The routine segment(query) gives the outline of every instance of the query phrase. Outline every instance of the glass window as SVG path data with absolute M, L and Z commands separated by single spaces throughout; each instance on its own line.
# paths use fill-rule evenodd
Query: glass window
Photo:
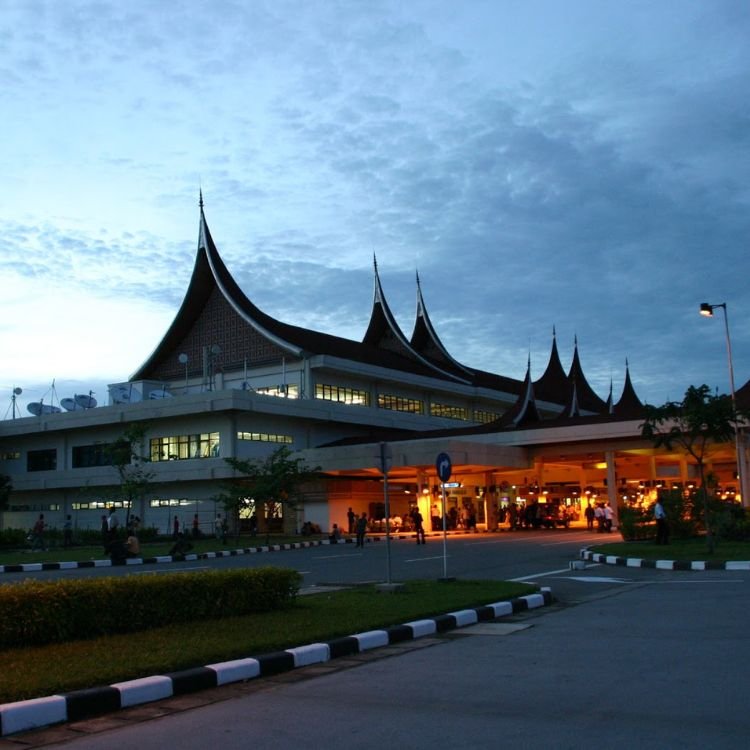
M 56 449 L 44 449 L 40 450 L 32 450 L 27 452 L 27 472 L 53 470 L 57 469 L 56 462 L 57 453 Z
M 315 393 L 315 398 L 353 405 L 360 405 L 369 406 L 370 402 L 370 396 L 369 392 L 365 390 L 345 387 L 325 384 L 316 384 Z
M 424 414 L 424 402 L 420 400 L 389 394 L 378 394 L 378 408 L 393 410 L 404 412 L 409 412 L 417 414 Z
M 150 458 L 152 462 L 217 457 L 220 453 L 220 433 L 216 432 L 151 438 L 150 443 Z

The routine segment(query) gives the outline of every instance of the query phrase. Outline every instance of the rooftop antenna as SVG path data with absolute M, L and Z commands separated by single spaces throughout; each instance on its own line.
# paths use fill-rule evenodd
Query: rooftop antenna
M 24 390 L 20 387 L 13 387 L 12 392 L 11 399 L 11 403 L 8 409 L 12 414 L 12 419 L 15 419 L 17 414 L 20 418 L 20 409 L 17 404 L 17 397 L 21 395 Z M 5 419 L 7 419 L 8 411 L 6 411 Z

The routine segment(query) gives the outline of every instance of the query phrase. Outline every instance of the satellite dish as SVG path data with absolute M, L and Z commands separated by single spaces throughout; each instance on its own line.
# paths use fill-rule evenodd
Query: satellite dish
M 92 408 L 96 407 L 97 402 L 91 393 L 87 394 L 78 394 L 74 395 L 74 400 L 76 404 L 80 407 L 85 409 Z
M 35 416 L 39 416 L 43 414 L 47 414 L 60 413 L 61 411 L 60 407 L 54 406 L 49 404 L 45 404 L 41 402 L 32 402 L 27 405 L 28 411 Z
M 178 361 L 182 364 L 186 364 L 187 363 L 189 359 L 187 354 L 185 353 L 181 353 L 178 357 Z
M 68 398 L 70 397 L 61 399 L 60 404 L 66 411 L 70 411 L 83 410 L 83 406 L 78 404 L 74 399 L 75 398 Z

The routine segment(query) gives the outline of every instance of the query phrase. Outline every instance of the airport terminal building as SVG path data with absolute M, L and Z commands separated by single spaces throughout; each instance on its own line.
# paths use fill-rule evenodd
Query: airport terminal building
M 507 507 L 535 502 L 568 509 L 575 516 L 588 502 L 607 501 L 615 508 L 620 497 L 646 494 L 666 482 L 685 487 L 696 479 L 695 467 L 683 456 L 657 451 L 639 436 L 643 410 L 627 370 L 621 397 L 601 399 L 588 384 L 580 363 L 577 341 L 568 371 L 562 366 L 553 330 L 549 361 L 542 376 L 533 381 L 529 362 L 524 381 L 467 367 L 446 350 L 430 320 L 417 276 L 415 317 L 411 336 L 404 335 L 387 304 L 375 262 L 371 319 L 361 340 L 343 338 L 284 323 L 262 312 L 240 289 L 221 258 L 209 231 L 201 198 L 198 247 L 192 276 L 179 311 L 154 352 L 126 382 L 110 385 L 108 403 L 99 406 L 88 395 L 33 407 L 33 415 L 0 421 L 0 472 L 9 476 L 13 487 L 3 526 L 28 528 L 41 511 L 53 527 L 70 514 L 77 528 L 98 528 L 106 507 L 127 505 L 105 448 L 136 424 L 144 430 L 140 452 L 148 458 L 149 486 L 129 509 L 147 525 L 169 532 L 175 517 L 187 525 L 197 512 L 202 530 L 211 533 L 225 482 L 234 475 L 224 458 L 262 459 L 283 444 L 299 454 L 309 466 L 320 467 L 320 480 L 306 487 L 295 503 L 270 510 L 249 500 L 238 523 L 254 512 L 269 513 L 289 532 L 309 521 L 326 530 L 336 523 L 345 528 L 347 509 L 366 513 L 377 525 L 389 504 L 391 517 L 405 518 L 417 506 L 427 520 L 435 515 L 443 497 L 435 465 L 437 454 L 448 453 L 454 468 L 446 491 L 446 510 L 459 517 L 470 508 L 479 529 L 497 529 Z M 712 468 L 727 492 L 737 492 L 734 445 L 714 454 Z

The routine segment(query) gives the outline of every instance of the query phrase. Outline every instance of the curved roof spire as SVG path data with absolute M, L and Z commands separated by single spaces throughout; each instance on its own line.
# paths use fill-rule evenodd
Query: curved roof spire
M 619 400 L 614 406 L 612 410 L 613 415 L 620 418 L 638 418 L 642 416 L 643 410 L 643 405 L 636 393 L 630 377 L 628 360 L 626 359 L 625 363 L 626 369 L 623 390 Z
M 444 369 L 431 361 L 413 346 L 411 342 L 405 337 L 389 307 L 382 288 L 377 265 L 377 260 L 374 254 L 373 258 L 374 268 L 374 291 L 372 312 L 368 327 L 363 339 L 363 343 L 375 347 L 388 350 L 417 361 L 442 375 L 468 382 L 465 377 L 461 377 Z
M 556 332 L 553 324 L 552 337 L 552 345 L 549 360 L 546 368 L 542 376 L 534 382 L 536 392 L 544 399 L 556 403 L 565 403 L 569 394 L 569 382 L 560 360 L 556 339 Z
M 521 427 L 529 424 L 541 422 L 541 416 L 537 408 L 534 393 L 534 385 L 531 378 L 530 361 L 530 353 L 527 362 L 527 369 L 522 388 L 521 394 L 513 407 L 501 417 L 500 423 L 517 427 Z
M 578 349 L 577 334 L 574 339 L 574 355 L 568 375 L 568 381 L 576 386 L 577 394 L 580 408 L 586 411 L 596 413 L 606 413 L 607 409 L 606 403 L 596 394 L 588 383 L 581 367 Z
M 410 341 L 411 346 L 418 352 L 442 365 L 457 369 L 462 376 L 472 376 L 471 371 L 453 358 L 442 343 L 435 330 L 428 315 L 421 288 L 418 271 L 416 277 L 417 297 L 415 322 Z

